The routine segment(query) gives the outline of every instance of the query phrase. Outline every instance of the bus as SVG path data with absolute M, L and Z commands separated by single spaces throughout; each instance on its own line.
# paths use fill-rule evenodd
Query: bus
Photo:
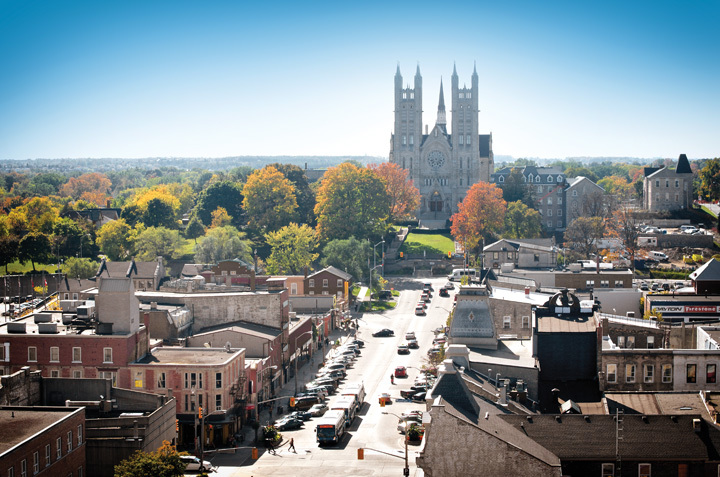
M 360 382 L 358 383 L 350 383 L 345 385 L 342 392 L 342 396 L 352 396 L 355 398 L 358 412 L 363 406 L 366 394 L 365 395 L 364 383 Z
M 345 433 L 346 427 L 346 421 L 344 412 L 341 410 L 328 410 L 322 418 L 320 418 L 316 427 L 316 439 L 319 445 L 328 444 L 337 444 Z
M 468 276 L 470 280 L 477 278 L 477 271 L 472 268 L 466 268 L 464 269 L 453 269 L 452 273 L 446 278 L 451 281 L 460 281 L 464 276 Z
M 357 405 L 354 396 L 343 396 L 331 406 L 331 410 L 339 410 L 343 412 L 345 417 L 347 427 L 351 424 L 354 419 L 357 408 Z

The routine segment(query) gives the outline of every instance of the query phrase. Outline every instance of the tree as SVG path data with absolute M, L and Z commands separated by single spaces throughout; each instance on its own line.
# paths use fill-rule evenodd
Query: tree
M 296 211 L 298 207 L 295 195 L 295 187 L 282 173 L 272 166 L 267 166 L 259 170 L 254 171 L 248 178 L 242 192 L 244 197 L 243 202 L 243 208 L 250 227 L 262 233 L 275 231 L 296 219 Z
M 148 476 L 161 477 L 180 477 L 184 475 L 186 465 L 182 461 L 174 446 L 171 445 L 169 441 L 164 440 L 162 446 L 157 451 L 148 453 L 138 450 L 133 454 L 114 467 L 114 477 L 144 477 Z
M 298 207 L 296 212 L 299 219 L 300 223 L 305 223 L 314 227 L 315 221 L 314 209 L 315 207 L 315 195 L 310 186 L 304 171 L 298 166 L 291 164 L 283 164 L 275 163 L 270 165 L 274 167 L 286 177 L 295 187 L 295 195 Z
M 157 227 L 162 226 L 168 228 L 177 228 L 178 225 L 175 219 L 175 211 L 172 204 L 160 198 L 156 197 L 147 202 L 144 213 L 142 215 L 142 220 L 145 225 L 149 227 Z
M 83 252 L 89 256 L 93 251 L 90 247 L 91 242 L 87 236 L 88 232 L 83 226 L 83 224 L 69 218 L 63 218 L 56 221 L 52 233 L 52 252 L 57 254 L 61 257 L 66 258 L 80 254 L 81 242 L 82 244 Z
M 35 271 L 35 263 L 50 263 L 51 259 L 51 243 L 48 235 L 38 232 L 32 232 L 22 237 L 19 243 L 19 261 L 24 262 L 31 261 L 33 271 Z
M 88 173 L 75 178 L 70 178 L 67 183 L 60 188 L 61 195 L 71 197 L 75 200 L 82 199 L 100 206 L 105 206 L 106 201 L 111 184 L 111 182 L 104 174 L 96 173 Z
M 615 196 L 621 200 L 630 197 L 634 189 L 632 185 L 624 178 L 616 175 L 612 175 L 599 180 L 598 183 L 605 191 L 609 195 Z
M 87 279 L 95 276 L 99 267 L 99 263 L 88 258 L 82 258 L 70 257 L 65 263 L 64 271 L 68 277 L 73 278 Z
M 226 209 L 222 207 L 217 207 L 219 208 L 211 213 L 212 219 L 210 228 L 214 228 L 227 226 L 231 226 L 232 218 L 228 213 Z
M 598 179 L 596 174 L 586 167 L 580 165 L 576 166 L 574 165 L 569 167 L 564 170 L 565 176 L 569 178 L 582 176 L 587 178 L 596 183 L 597 183 Z
M 198 263 L 217 263 L 224 260 L 240 259 L 250 263 L 252 259 L 250 252 L 250 247 L 244 239 L 244 235 L 235 228 L 231 226 L 226 226 L 210 229 L 195 247 L 195 261 Z
M 131 255 L 132 245 L 130 238 L 132 229 L 125 219 L 120 219 L 108 222 L 98 230 L 96 242 L 102 252 L 111 260 L 118 261 L 127 259 Z
M 720 200 L 720 158 L 713 158 L 715 159 L 708 160 L 700 171 L 699 175 L 701 182 L 700 189 L 700 193 L 703 198 L 710 201 L 715 201 Z
M 381 178 L 385 181 L 387 194 L 390 200 L 390 209 L 389 222 L 394 223 L 412 216 L 418 208 L 420 204 L 421 195 L 410 178 L 407 170 L 394 163 L 386 162 L 378 165 L 374 164 L 367 165 L 372 170 Z
M 534 207 L 534 201 L 533 190 L 531 186 L 527 184 L 520 168 L 514 167 L 504 180 L 504 181 L 500 186 L 502 190 L 504 200 L 508 203 L 518 201 L 520 201 L 530 208 Z
M 597 242 L 604 236 L 605 228 L 603 219 L 599 217 L 580 217 L 572 221 L 566 229 L 564 235 L 564 239 L 566 244 L 583 254 L 584 257 L 589 257 L 591 253 L 597 253 Z
M 612 212 L 614 201 L 602 191 L 596 190 L 582 197 L 581 196 L 582 214 L 587 217 L 601 217 L 606 218 L 610 216 Z
M 372 248 L 367 240 L 359 240 L 353 236 L 347 239 L 338 239 L 330 241 L 322 250 L 323 257 L 321 263 L 324 267 L 333 266 L 341 270 L 345 270 L 354 277 L 355 281 L 360 281 L 369 276 L 364 274 L 368 272 L 368 260 L 372 253 Z
M 169 229 L 164 227 L 148 227 L 138 234 L 135 240 L 134 247 L 137 253 L 137 258 L 142 261 L 153 261 L 160 256 L 166 259 L 179 257 L 179 250 L 183 244 L 183 240 L 178 231 Z
M 638 228 L 639 222 L 632 210 L 627 207 L 622 207 L 613 213 L 612 219 L 609 223 L 610 235 L 619 239 L 626 251 L 630 254 L 631 260 L 631 266 L 634 270 L 634 265 L 635 255 L 638 248 L 638 238 L 639 232 Z
M 505 235 L 509 238 L 536 238 L 542 236 L 542 226 L 541 217 L 538 211 L 530 208 L 522 202 L 518 200 L 509 203 L 507 209 L 505 217 Z
M 466 250 L 477 249 L 481 239 L 500 231 L 504 223 L 507 204 L 502 197 L 502 190 L 495 185 L 484 182 L 477 182 L 468 191 L 465 198 L 458 206 L 459 211 L 451 217 L 452 224 L 451 233 L 456 241 L 464 244 Z
M 233 225 L 237 227 L 244 225 L 244 216 L 242 208 L 243 198 L 241 186 L 229 181 L 220 181 L 213 183 L 200 193 L 195 213 L 205 226 L 210 226 L 212 219 L 211 213 L 219 207 L 223 207 L 233 219 Z
M 0 236 L 0 266 L 5 266 L 5 273 L 7 276 L 8 272 L 7 267 L 9 263 L 13 263 L 19 257 L 19 237 L 8 234 Z
M 301 274 L 304 268 L 310 266 L 318 257 L 318 253 L 313 253 L 317 245 L 316 234 L 314 230 L 307 225 L 300 225 L 292 223 L 275 232 L 270 232 L 265 236 L 267 244 L 271 247 L 271 253 L 267 260 L 267 271 L 271 274 L 287 274 L 296 275 Z
M 317 230 L 321 240 L 344 239 L 353 236 L 360 239 L 379 237 L 385 232 L 390 211 L 390 199 L 387 194 L 385 183 L 372 171 L 347 162 L 335 167 L 329 168 L 324 175 L 317 196 L 315 211 L 317 218 Z
M 190 220 L 186 228 L 185 233 L 186 238 L 193 239 L 196 245 L 197 243 L 197 238 L 203 236 L 205 233 L 205 228 L 202 223 L 196 215 L 193 215 Z

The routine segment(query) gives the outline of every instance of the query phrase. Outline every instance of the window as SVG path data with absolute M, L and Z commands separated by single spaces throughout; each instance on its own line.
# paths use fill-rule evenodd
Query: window
M 552 209 L 547 209 L 547 215 L 548 217 L 552 217 L 553 215 L 553 213 Z
M 535 182 L 539 183 L 540 181 L 541 183 L 541 179 L 539 175 L 537 175 L 535 179 Z
M 337 279 L 336 283 L 336 287 L 338 288 L 342 288 L 343 287 L 343 283 L 342 279 Z
M 530 317 L 528 316 L 522 316 L 522 328 L 524 329 L 528 329 L 530 324 Z
M 73 378 L 76 379 L 82 379 L 82 370 L 73 370 Z
M 563 225 L 562 220 L 558 220 L 557 224 L 558 228 L 561 228 Z
M 557 204 L 560 205 L 563 203 L 562 198 L 563 197 L 558 197 L 557 200 Z
M 203 388 L 202 381 L 202 373 L 185 373 L 185 380 L 184 378 L 185 386 L 183 386 L 187 389 L 194 387 L 201 389 Z
M 10 467 L 9 469 L 8 467 L 8 477 L 14 477 L 15 475 L 14 471 L 14 467 Z
M 215 385 L 216 389 L 218 389 L 222 388 L 222 373 L 220 372 L 216 372 L 215 381 Z
M 624 282 L 621 280 L 615 280 L 615 288 L 623 288 L 624 286 Z
M 79 467 L 78 468 L 78 473 L 77 471 L 78 477 L 83 477 L 83 467 L 81 466 Z
M 33 346 L 34 347 L 28 347 L 28 361 L 31 362 L 36 362 L 37 360 L 37 348 Z
M 468 133 L 468 135 L 466 135 L 466 145 L 471 145 L 471 137 Z
M 650 364 L 646 364 L 645 366 L 644 364 L 644 382 L 647 383 L 653 383 L 654 381 L 654 365 Z
M 50 377 L 52 378 L 56 378 L 60 377 L 60 374 L 59 370 L 51 370 L 50 373 Z
M 402 135 L 402 144 L 403 146 L 407 144 L 407 142 L 406 135 Z
M 671 383 L 672 381 L 672 365 L 670 364 L 666 364 L 662 365 L 662 382 L 665 383 Z
M 577 190 L 573 190 L 572 195 L 572 196 L 577 197 L 578 193 L 577 195 Z
M 675 202 L 679 202 L 679 195 L 677 192 L 675 195 Z
M 560 174 L 557 178 L 557 182 L 559 183 L 563 181 L 563 178 Z
M 157 388 L 165 388 L 166 386 L 166 375 L 164 372 L 160 372 L 159 374 L 158 372 L 157 384 Z
M 679 180 L 676 179 L 675 182 L 675 188 L 679 188 Z
M 77 442 L 78 446 L 82 445 L 82 425 L 78 425 L 77 430 Z
M 620 348 L 624 348 L 625 346 L 625 336 L 618 336 L 618 347 Z
M 77 293 L 73 293 L 73 300 L 78 300 L 78 295 Z
M 609 280 L 601 280 L 601 288 L 609 288 Z
M 291 283 L 291 292 L 290 290 L 291 295 L 297 295 L 297 283 Z
M 413 145 L 414 143 L 414 136 L 415 135 L 411 134 L 409 136 L 409 145 Z
M 38 473 L 39 473 L 40 464 L 39 453 L 38 451 L 35 451 L 33 455 L 33 473 L 34 475 Z
M 323 288 L 328 288 L 329 284 L 329 283 L 328 279 L 323 279 Z
M 552 228 L 553 224 L 552 220 L 548 220 L 547 222 L 547 226 L 548 228 Z
M 49 467 L 51 462 L 51 445 L 49 444 L 47 444 L 45 448 L 45 467 Z
M 554 178 L 552 176 L 548 176 L 548 180 L 549 184 L 551 182 L 553 182 Z
M 511 327 L 511 316 L 504 316 L 503 319 L 503 328 L 507 328 L 506 329 Z
M 626 382 L 629 383 L 634 383 L 635 381 L 636 366 L 633 364 L 627 364 L 626 367 Z
M 642 463 L 638 465 L 638 477 L 651 477 L 651 464 L 647 463 Z
M 512 260 L 513 258 L 513 253 L 511 252 L 507 252 L 507 259 Z
M 103 362 L 106 363 L 112 363 L 113 361 L 113 351 L 111 347 L 104 347 L 103 350 Z
M 635 347 L 635 337 L 632 335 L 627 337 L 627 348 L 632 349 L 636 348 Z
M 56 441 L 56 460 L 60 460 L 62 456 L 62 440 L 59 436 Z
M 499 252 L 493 252 L 493 259 L 497 260 L 498 258 L 499 260 Z
M 708 364 L 706 367 L 706 383 L 711 384 L 717 383 L 716 382 L 716 364 Z
M 311 288 L 315 287 L 315 283 L 314 279 L 309 279 L 309 287 Z
M 697 365 L 695 364 L 687 364 L 686 369 L 686 382 L 689 383 L 696 383 L 696 379 Z
M 667 179 L 666 178 L 665 185 L 666 188 L 669 187 L 669 180 Z
M 528 182 L 532 183 L 533 181 L 533 177 L 534 176 L 530 175 L 528 177 Z
M 59 362 L 59 347 L 50 347 L 50 362 Z
M 463 134 L 459 134 L 459 144 L 462 145 L 464 144 L 464 136 Z
M 220 394 L 216 394 L 215 399 L 215 406 L 218 411 L 222 410 L 222 395 Z
M 78 363 L 82 362 L 81 355 L 81 348 L 79 347 L 73 347 L 72 350 L 72 362 L 77 363 Z
M 498 182 L 503 183 L 504 181 L 504 176 L 501 175 L 500 177 L 499 175 Z
M 73 446 L 72 431 L 69 431 L 67 434 L 67 452 L 70 453 L 68 452 L 72 451 Z
M 654 336 L 648 336 L 647 339 L 647 348 L 649 349 L 653 349 L 654 347 Z
M 115 372 L 105 371 L 101 371 L 99 377 L 102 379 L 110 379 L 112 383 L 112 385 L 116 387 L 117 385 L 117 373 Z
M 26 459 L 23 459 L 21 462 L 21 477 L 27 477 L 27 463 Z
M 594 286 L 594 280 L 586 280 L 586 288 L 593 288 Z
M 1 345 L 0 346 L 0 362 L 9 361 L 9 354 L 6 350 L 6 346 L 9 346 L 9 343 L 5 343 Z

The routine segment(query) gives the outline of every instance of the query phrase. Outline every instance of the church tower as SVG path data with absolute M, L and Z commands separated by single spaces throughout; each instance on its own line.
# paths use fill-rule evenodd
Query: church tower
M 417 216 L 422 225 L 432 228 L 445 228 L 448 220 L 457 209 L 470 187 L 478 181 L 488 182 L 493 169 L 492 136 L 479 134 L 478 117 L 479 78 L 475 68 L 472 75 L 470 87 L 460 87 L 457 72 L 454 66 L 451 78 L 451 132 L 447 130 L 447 116 L 443 84 L 441 79 L 436 123 L 432 130 L 423 132 L 422 115 L 422 79 L 418 65 L 416 72 L 414 88 L 403 87 L 399 64 L 395 76 L 395 110 L 394 131 L 391 137 L 390 161 L 408 170 L 410 178 L 421 193 L 421 203 Z

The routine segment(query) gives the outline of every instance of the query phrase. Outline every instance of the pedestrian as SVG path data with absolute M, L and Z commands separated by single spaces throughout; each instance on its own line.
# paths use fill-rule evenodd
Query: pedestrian
M 395 385 L 394 384 L 394 377 L 391 373 L 390 378 L 391 384 Z
M 288 450 L 291 450 L 291 448 L 294 453 L 297 453 L 295 447 L 294 442 L 294 438 L 291 438 L 289 443 L 289 447 Z

